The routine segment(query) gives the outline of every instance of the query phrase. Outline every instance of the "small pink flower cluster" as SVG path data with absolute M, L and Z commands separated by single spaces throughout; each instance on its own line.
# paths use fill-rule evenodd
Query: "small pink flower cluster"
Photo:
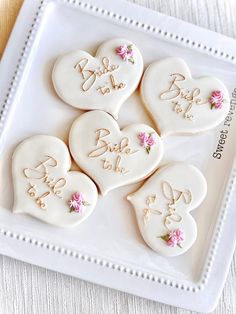
M 152 133 L 140 132 L 138 136 L 139 139 L 141 144 L 144 148 L 146 148 L 147 153 L 149 153 L 152 146 L 156 145 L 157 139 L 157 137 L 155 133 Z
M 78 213 L 82 212 L 83 208 L 83 206 L 85 206 L 89 205 L 84 199 L 84 197 L 82 193 L 81 192 L 77 192 L 72 195 L 72 199 L 69 201 L 70 211 L 70 212 L 74 212 L 73 211 Z
M 184 240 L 184 236 L 183 232 L 179 229 L 177 229 L 172 231 L 168 234 L 168 236 L 167 245 L 173 247 L 177 246 L 176 245 L 180 246 L 181 242 Z
M 224 95 L 222 91 L 216 90 L 214 91 L 213 91 L 209 99 L 209 103 L 211 104 L 211 109 L 221 109 L 223 105 L 224 99 Z
M 132 49 L 132 45 L 122 45 L 118 47 L 117 47 L 115 51 L 116 51 L 117 55 L 118 55 L 123 59 L 121 60 L 127 61 L 131 61 L 129 62 L 134 63 L 134 61 L 133 54 L 134 54 Z

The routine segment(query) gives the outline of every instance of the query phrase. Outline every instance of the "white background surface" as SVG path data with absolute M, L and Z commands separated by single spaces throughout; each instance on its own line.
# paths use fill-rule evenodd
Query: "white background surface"
M 83 281 L 49 271 L 4 257 L 0 257 L 0 314 L 17 313 L 59 313 L 77 313 L 82 314 L 99 313 L 120 313 L 124 314 L 129 313 L 189 313 L 189 312 L 142 299 L 109 289 L 84 282 Z M 236 3 L 223 0 L 200 0 L 196 1 L 192 0 L 135 0 L 134 2 L 183 19 L 225 34 L 232 37 L 236 37 L 235 23 L 236 15 Z M 236 287 L 235 276 L 236 264 L 234 259 L 224 292 L 217 309 L 214 313 L 236 313 Z

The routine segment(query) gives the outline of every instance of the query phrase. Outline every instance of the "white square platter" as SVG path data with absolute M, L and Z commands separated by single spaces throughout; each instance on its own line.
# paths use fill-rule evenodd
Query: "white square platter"
M 0 147 L 0 253 L 28 262 L 120 290 L 161 302 L 201 312 L 209 312 L 216 306 L 226 278 L 236 241 L 236 212 L 234 208 L 236 196 L 232 194 L 236 169 L 234 164 L 236 148 L 234 137 L 236 130 L 236 122 L 234 116 L 236 105 L 236 44 L 234 40 L 170 17 L 121 1 L 97 0 L 80 1 L 62 0 L 25 0 L 1 62 L 0 75 L 0 126 L 1 130 Z M 203 204 L 192 213 L 198 224 L 198 237 L 194 246 L 184 255 L 174 258 L 164 258 L 155 253 L 146 246 L 139 233 L 133 209 L 125 198 L 127 194 L 137 189 L 140 184 L 129 185 L 111 192 L 104 198 L 100 197 L 97 208 L 91 217 L 78 227 L 70 229 L 52 227 L 25 215 L 15 215 L 11 212 L 13 197 L 11 174 L 11 155 L 17 144 L 26 137 L 37 134 L 48 134 L 60 137 L 66 142 L 71 123 L 81 112 L 63 103 L 54 92 L 51 81 L 51 72 L 54 61 L 58 56 L 71 50 L 80 49 L 94 53 L 99 44 L 114 37 L 123 37 L 135 42 L 142 52 L 146 66 L 153 61 L 164 57 L 173 56 L 182 57 L 189 64 L 194 77 L 205 75 L 215 75 L 225 83 L 229 90 L 231 98 L 231 108 L 226 120 L 215 130 L 197 136 L 171 136 L 164 140 L 165 153 L 162 164 L 169 161 L 182 160 L 194 164 L 204 173 L 208 183 L 208 194 Z M 137 122 L 152 123 L 144 109 L 137 91 L 122 107 L 119 120 L 120 127 Z M 221 129 L 228 132 L 224 145 L 219 143 Z M 216 149 L 220 155 L 219 159 L 212 157 Z

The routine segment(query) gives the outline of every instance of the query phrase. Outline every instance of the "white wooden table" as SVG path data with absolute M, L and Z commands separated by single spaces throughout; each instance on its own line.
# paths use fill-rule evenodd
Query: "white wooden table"
M 118 313 L 127 314 L 136 314 L 140 313 L 145 314 L 166 314 L 170 313 L 181 314 L 191 313 L 190 312 L 150 301 L 89 283 L 57 273 L 11 259 L 0 255 L 0 314 L 76 314 L 114 314 Z M 236 38 L 236 0 L 132 0 L 128 0 L 136 3 L 185 20 L 221 33 Z M 221 298 L 217 308 L 213 314 L 236 314 L 236 256 L 234 256 L 229 275 Z

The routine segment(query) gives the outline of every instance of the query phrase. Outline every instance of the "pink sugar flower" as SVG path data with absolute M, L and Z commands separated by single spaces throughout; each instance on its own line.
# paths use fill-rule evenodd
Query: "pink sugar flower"
M 76 201 L 77 202 L 82 203 L 84 199 L 84 197 L 82 193 L 81 192 L 77 192 L 72 195 L 72 200 Z
M 144 147 L 144 149 L 145 147 L 147 152 L 149 155 L 152 146 L 156 145 L 157 141 L 157 137 L 155 133 L 151 133 L 141 132 L 138 135 L 138 137 L 140 141 L 140 145 Z
M 81 192 L 77 192 L 72 195 L 72 200 L 78 202 L 78 203 L 82 203 L 84 201 L 84 197 L 82 193 Z
M 70 208 L 70 212 L 74 211 L 77 212 L 81 212 L 82 210 L 83 204 L 81 204 L 73 200 L 70 200 L 69 203 Z
M 127 58 L 127 59 L 132 58 L 134 54 L 132 49 L 129 50 L 129 48 L 126 54 Z
M 183 231 L 179 229 L 176 229 L 171 231 L 169 232 L 170 233 L 160 237 L 160 238 L 165 241 L 168 246 L 173 247 L 177 246 L 181 247 L 181 242 L 185 241 L 184 240 L 184 235 Z
M 147 146 L 148 138 L 149 138 L 149 134 L 145 132 L 140 132 L 138 136 L 140 140 L 141 145 L 145 147 Z
M 120 45 L 122 46 L 118 46 L 115 50 L 117 55 L 118 55 L 123 59 L 121 60 L 132 62 L 130 63 L 134 63 L 134 61 L 133 55 L 134 55 L 132 48 L 132 45 Z
M 169 233 L 169 237 L 167 243 L 167 245 L 171 246 L 172 247 L 173 247 L 180 244 L 184 239 L 184 237 L 183 232 L 179 229 L 175 229 L 177 230 L 174 230 Z
M 126 60 L 126 56 L 127 56 L 128 49 L 126 45 L 122 45 L 124 46 L 120 46 L 116 48 L 116 53 L 124 60 Z
M 167 245 L 173 247 L 174 247 L 178 244 L 177 237 L 173 236 L 171 238 L 170 236 L 167 242 Z
M 178 242 L 180 242 L 184 240 L 184 234 L 180 229 L 176 229 L 175 232 L 175 234 L 177 238 Z
M 224 99 L 224 95 L 222 91 L 216 90 L 214 91 L 213 91 L 209 99 L 210 100 L 208 100 L 211 105 L 211 109 L 221 109 L 223 105 Z
M 70 208 L 70 212 L 74 212 L 81 213 L 83 210 L 84 206 L 86 206 L 90 205 L 89 203 L 84 200 L 84 196 L 81 192 L 77 192 L 73 194 L 71 199 L 68 203 Z
M 155 135 L 154 133 L 150 135 L 147 140 L 147 144 L 150 146 L 152 146 L 156 144 L 157 140 L 156 133 Z

